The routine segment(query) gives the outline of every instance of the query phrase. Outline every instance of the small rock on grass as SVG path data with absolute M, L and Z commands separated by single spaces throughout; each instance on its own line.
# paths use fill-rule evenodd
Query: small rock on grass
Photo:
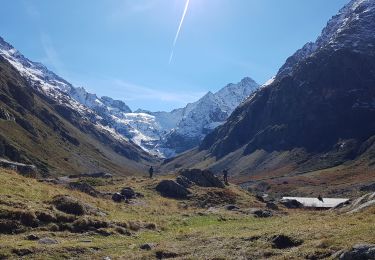
M 265 218 L 272 217 L 273 215 L 273 213 L 271 211 L 267 210 L 257 209 L 259 210 L 254 210 L 250 212 L 256 217 L 261 218 Z
M 292 247 L 296 247 L 302 244 L 304 242 L 301 240 L 292 238 L 288 236 L 284 235 L 277 235 L 271 238 L 273 248 L 282 249 L 290 248 Z
M 144 243 L 146 244 L 142 244 L 140 247 L 140 249 L 149 251 L 150 250 L 151 250 L 156 247 L 156 244 L 150 243 Z
M 174 258 L 178 257 L 180 255 L 174 252 L 166 251 L 157 251 L 156 254 L 156 258 L 159 259 Z
M 226 208 L 225 209 L 229 211 L 231 211 L 240 210 L 238 209 L 240 208 L 235 205 L 228 205 L 224 207 Z
M 125 200 L 125 198 L 122 194 L 117 192 L 118 193 L 114 193 L 112 196 L 112 200 L 115 202 L 123 202 L 121 201 Z
M 37 235 L 33 234 L 30 234 L 26 236 L 26 239 L 31 241 L 35 241 L 40 239 Z
M 49 245 L 54 244 L 58 244 L 58 241 L 54 239 L 46 237 L 45 238 L 41 238 L 38 242 L 40 244 L 44 244 Z

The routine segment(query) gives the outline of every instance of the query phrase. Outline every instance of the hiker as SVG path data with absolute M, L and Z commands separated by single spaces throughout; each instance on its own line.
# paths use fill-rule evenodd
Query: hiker
M 228 170 L 226 169 L 223 170 L 223 175 L 224 183 L 227 184 L 228 184 Z
M 320 194 L 318 197 L 318 200 L 324 203 L 323 198 Z
M 153 176 L 154 171 L 153 166 L 150 166 L 149 170 L 149 174 L 150 178 L 150 180 Z

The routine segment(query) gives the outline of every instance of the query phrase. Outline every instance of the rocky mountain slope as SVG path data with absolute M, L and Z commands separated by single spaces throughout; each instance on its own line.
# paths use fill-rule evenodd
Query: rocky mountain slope
M 172 111 L 168 117 L 177 118 L 174 125 L 171 124 L 171 126 L 166 133 L 161 135 L 161 140 L 157 147 L 167 157 L 183 152 L 196 146 L 200 143 L 205 136 L 218 126 L 224 123 L 237 106 L 259 88 L 258 84 L 250 78 L 244 78 L 242 81 L 236 84 L 229 84 L 217 92 L 215 93 L 209 92 L 196 102 L 188 104 L 185 108 Z M 163 114 L 157 113 L 152 113 L 160 123 Z
M 114 100 L 109 97 L 100 97 L 87 91 L 82 87 L 76 87 L 49 70 L 42 64 L 30 61 L 12 46 L 0 37 L 0 55 L 10 62 L 29 82 L 35 89 L 57 102 L 75 110 L 94 124 L 118 139 L 127 138 L 149 153 L 161 157 L 169 157 L 198 145 L 205 135 L 210 132 L 217 126 L 223 123 L 238 105 L 259 87 L 251 78 L 246 78 L 237 84 L 230 84 L 214 94 L 210 92 L 196 102 L 189 104 L 184 108 L 177 109 L 170 112 L 154 112 L 139 110 L 134 112 L 122 101 Z
M 105 130 L 104 126 L 92 123 L 89 117 L 96 114 L 69 98 L 60 88 L 55 88 L 56 85 L 70 87 L 67 83 L 53 75 L 46 76 L 40 81 L 36 78 L 25 77 L 7 60 L 0 56 L 0 158 L 5 158 L 16 162 L 36 165 L 40 173 L 44 176 L 94 172 L 101 171 L 118 174 L 134 174 L 142 172 L 145 164 L 154 163 L 154 159 L 136 145 L 122 137 L 115 138 L 112 132 Z M 27 63 L 23 65 L 30 70 L 39 70 L 45 68 L 41 66 Z M 56 99 L 43 93 L 47 92 L 56 95 Z M 27 69 L 22 73 L 27 74 Z
M 232 172 L 239 173 L 237 180 L 242 183 L 263 180 L 272 180 L 276 187 L 285 186 L 289 188 L 306 187 L 315 187 L 315 192 L 338 192 L 336 185 L 331 185 L 340 175 L 340 192 L 365 184 L 374 175 L 375 153 L 375 73 L 375 36 L 372 32 L 375 28 L 375 2 L 368 0 L 353 0 L 331 19 L 316 42 L 308 44 L 289 58 L 271 83 L 263 87 L 237 108 L 224 125 L 219 127 L 206 137 L 198 149 L 167 163 L 164 167 L 169 168 L 194 166 L 202 168 L 208 167 L 215 170 L 230 168 Z

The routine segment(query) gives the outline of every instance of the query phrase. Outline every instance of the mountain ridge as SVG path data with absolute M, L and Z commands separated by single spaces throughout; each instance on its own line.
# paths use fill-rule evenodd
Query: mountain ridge
M 236 109 L 225 123 L 206 136 L 198 148 L 164 163 L 164 169 L 172 171 L 182 167 L 208 168 L 214 171 L 230 168 L 237 182 L 251 185 L 260 180 L 271 182 L 276 190 L 285 186 L 290 190 L 303 189 L 307 190 L 318 183 L 327 191 L 338 192 L 338 186 L 342 189 L 351 189 L 368 181 L 368 176 L 374 173 L 374 147 L 375 125 L 372 120 L 375 116 L 375 73 L 375 37 L 367 33 L 375 27 L 375 1 L 354 0 L 347 5 L 338 14 L 332 18 L 315 43 L 306 45 L 289 58 L 274 79 L 262 87 Z M 342 178 L 340 185 L 332 176 L 338 179 Z
M 244 78 L 239 84 L 229 84 L 214 94 L 208 93 L 196 102 L 188 104 L 183 108 L 179 108 L 169 112 L 152 112 L 139 109 L 133 112 L 123 101 L 113 99 L 105 96 L 99 97 L 95 94 L 87 92 L 85 88 L 74 86 L 48 69 L 43 64 L 30 61 L 5 40 L 0 37 L 0 54 L 5 58 L 39 91 L 51 97 L 62 105 L 66 105 L 75 110 L 103 130 L 109 133 L 116 139 L 125 139 L 137 145 L 150 154 L 162 157 L 170 157 L 191 148 L 199 143 L 208 132 L 212 131 L 215 126 L 221 125 L 239 103 L 243 101 L 249 94 L 256 90 L 259 85 L 250 78 Z M 210 118 L 201 118 L 192 121 L 191 116 L 204 112 L 210 113 Z M 206 111 L 196 111 L 197 106 Z M 177 144 L 178 149 L 174 148 Z

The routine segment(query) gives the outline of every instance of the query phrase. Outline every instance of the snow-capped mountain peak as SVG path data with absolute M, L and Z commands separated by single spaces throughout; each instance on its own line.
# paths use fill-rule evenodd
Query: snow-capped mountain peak
M 318 50 L 328 47 L 334 50 L 343 49 L 345 48 L 352 49 L 358 52 L 368 52 L 370 47 L 375 47 L 371 44 L 375 41 L 375 35 L 372 30 L 375 26 L 375 0 L 353 0 L 341 9 L 337 15 L 333 16 L 315 42 L 310 42 L 306 44 L 292 56 L 287 61 L 280 69 L 278 75 L 281 76 L 290 74 L 294 66 L 303 60 L 314 54 Z
M 183 108 L 176 109 L 170 112 L 152 112 L 141 110 L 132 113 L 131 109 L 122 101 L 113 99 L 109 97 L 99 97 L 95 94 L 89 93 L 84 87 L 75 87 L 71 84 L 48 69 L 43 64 L 31 61 L 25 57 L 11 45 L 0 37 L 0 55 L 9 61 L 30 83 L 34 88 L 62 105 L 72 108 L 103 131 L 108 132 L 118 139 L 130 140 L 152 154 L 164 157 L 169 157 L 186 150 L 195 145 L 208 133 L 225 121 L 237 106 L 259 87 L 251 78 L 245 78 L 237 84 L 229 84 L 215 93 L 209 92 L 196 102 L 189 104 Z

